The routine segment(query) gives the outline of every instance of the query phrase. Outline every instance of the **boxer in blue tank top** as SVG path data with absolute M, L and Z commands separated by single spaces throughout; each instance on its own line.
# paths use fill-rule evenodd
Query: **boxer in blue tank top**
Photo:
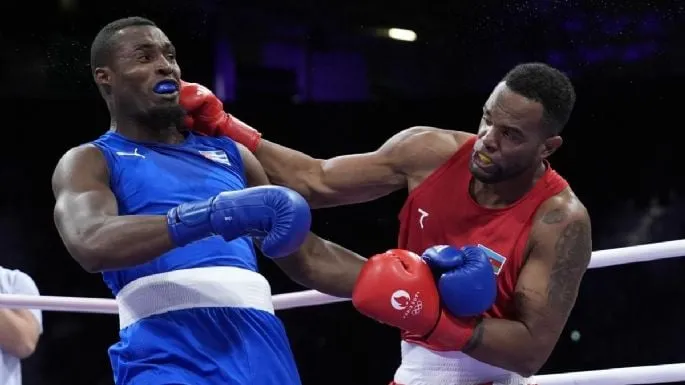
M 177 101 L 180 72 L 173 47 L 166 35 L 148 19 L 130 18 L 115 21 L 103 28 L 94 40 L 91 55 L 92 73 L 111 114 L 111 130 L 94 141 L 68 150 L 60 160 L 53 175 L 56 226 L 70 254 L 89 272 L 100 272 L 119 304 L 120 339 L 109 351 L 116 385 L 208 385 L 212 384 L 289 385 L 301 383 L 283 325 L 274 314 L 270 285 L 258 272 L 253 241 L 294 280 L 332 295 L 349 296 L 363 259 L 351 253 L 335 254 L 343 250 L 309 233 L 311 219 L 309 207 L 302 196 L 286 188 L 270 186 L 260 165 L 249 151 L 229 139 L 200 136 L 183 130 L 184 112 Z

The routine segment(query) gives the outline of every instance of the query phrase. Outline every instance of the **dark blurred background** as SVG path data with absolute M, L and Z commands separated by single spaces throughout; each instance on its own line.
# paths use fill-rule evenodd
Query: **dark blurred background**
M 684 7 L 682 2 L 622 1 L 544 1 L 540 0 L 419 2 L 340 0 L 223 1 L 213 0 L 120 1 L 44 0 L 0 4 L 0 92 L 3 126 L 1 161 L 0 265 L 30 273 L 43 295 L 111 297 L 98 275 L 88 275 L 67 255 L 52 222 L 51 173 L 59 157 L 69 148 L 95 138 L 107 130 L 109 117 L 89 74 L 89 46 L 97 31 L 108 22 L 123 16 L 146 16 L 158 23 L 176 45 L 185 80 L 206 84 L 225 100 L 227 110 L 260 129 L 267 138 L 320 157 L 373 150 L 394 133 L 413 125 L 429 125 L 475 132 L 486 96 L 506 71 L 519 62 L 544 61 L 569 73 L 578 90 L 577 108 L 565 132 L 565 144 L 551 161 L 590 209 L 596 250 L 683 238 L 685 210 L 681 172 L 685 52 Z M 685 362 L 685 338 L 680 330 L 685 313 L 685 261 L 676 259 L 589 270 L 568 325 L 542 373 Z M 399 362 L 399 333 L 356 314 L 349 303 L 331 305 L 282 311 L 304 384 L 387 384 Z M 44 312 L 45 329 L 36 354 L 24 363 L 25 385 L 104 385 L 112 383 L 106 350 L 117 338 L 118 323 L 115 316 Z M 367 256 L 396 245 L 398 212 L 406 195 L 405 191 L 369 204 L 315 211 L 314 231 Z M 301 290 L 267 260 L 261 264 L 276 293 Z M 413 30 L 415 41 L 390 39 L 389 27 Z

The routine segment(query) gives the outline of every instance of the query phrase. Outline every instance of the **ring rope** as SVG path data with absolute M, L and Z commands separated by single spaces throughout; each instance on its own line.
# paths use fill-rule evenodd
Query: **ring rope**
M 600 385 L 622 385 L 668 383 L 685 380 L 685 363 L 662 365 L 633 367 L 535 376 L 529 385 L 559 385 L 566 384 L 581 385 L 585 384 Z M 113 299 L 77 297 L 43 296 L 35 296 L 8 294 L 0 294 L 0 308 L 28 308 L 55 311 L 112 314 L 118 314 L 117 302 Z M 685 256 L 685 239 L 612 249 L 594 251 L 588 268 L 597 268 Z M 314 290 L 307 290 L 298 292 L 275 295 L 273 299 L 274 309 L 280 310 L 342 302 L 350 300 L 324 294 Z
M 118 308 L 115 299 L 76 297 L 16 295 L 12 294 L 0 294 L 0 308 L 29 308 L 53 311 L 63 311 L 112 314 L 118 314 Z M 685 256 L 685 239 L 679 240 L 647 244 L 611 249 L 594 251 L 588 268 L 597 268 Z M 349 298 L 341 298 L 332 296 L 313 290 L 306 290 L 297 292 L 274 295 L 273 302 L 275 310 L 281 310 L 349 301 Z
M 685 380 L 685 363 L 673 364 L 647 366 L 616 368 L 612 369 L 565 373 L 535 376 L 532 381 L 528 380 L 530 385 L 564 385 L 568 384 L 577 385 L 622 385 L 645 384 L 672 383 Z

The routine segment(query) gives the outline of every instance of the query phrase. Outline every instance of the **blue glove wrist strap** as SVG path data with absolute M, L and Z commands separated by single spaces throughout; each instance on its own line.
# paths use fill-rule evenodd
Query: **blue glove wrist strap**
M 179 247 L 214 234 L 210 217 L 213 198 L 204 201 L 182 204 L 170 210 L 167 215 L 167 223 L 170 236 L 175 245 Z

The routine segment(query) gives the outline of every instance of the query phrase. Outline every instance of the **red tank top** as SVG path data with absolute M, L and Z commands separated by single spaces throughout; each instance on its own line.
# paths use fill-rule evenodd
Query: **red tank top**
M 514 313 L 513 295 L 519 273 L 524 263 L 527 240 L 532 227 L 532 221 L 539 206 L 548 199 L 564 190 L 569 184 L 547 164 L 547 170 L 530 191 L 520 199 L 508 207 L 494 209 L 482 207 L 470 196 L 469 189 L 472 175 L 469 169 L 469 163 L 476 136 L 464 143 L 452 157 L 431 174 L 410 193 L 399 215 L 400 224 L 399 243 L 398 247 L 412 251 L 420 255 L 428 247 L 447 244 L 457 246 L 481 244 L 490 250 L 489 256 L 497 274 L 497 298 L 493 307 L 485 315 L 489 317 L 500 318 L 511 318 Z M 405 340 L 426 345 L 406 334 L 402 334 Z

